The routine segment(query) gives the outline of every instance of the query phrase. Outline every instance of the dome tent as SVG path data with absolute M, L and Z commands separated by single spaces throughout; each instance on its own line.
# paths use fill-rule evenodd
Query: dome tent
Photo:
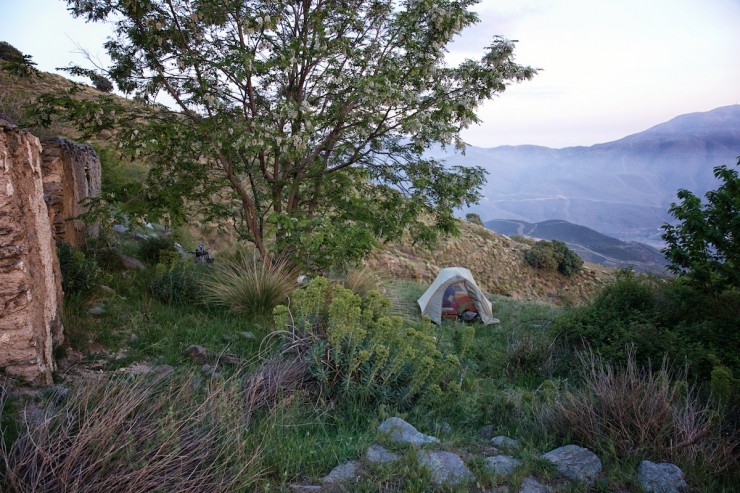
M 435 280 L 422 296 L 417 300 L 423 316 L 429 316 L 434 323 L 440 324 L 443 316 L 450 312 L 454 319 L 466 308 L 464 300 L 468 300 L 472 305 L 470 309 L 477 312 L 482 322 L 487 325 L 499 322 L 493 316 L 492 305 L 477 285 L 469 269 L 460 267 L 449 267 L 441 270 Z M 457 308 L 453 308 L 449 301 L 449 296 L 462 301 Z M 443 307 L 443 304 L 450 304 L 450 307 Z

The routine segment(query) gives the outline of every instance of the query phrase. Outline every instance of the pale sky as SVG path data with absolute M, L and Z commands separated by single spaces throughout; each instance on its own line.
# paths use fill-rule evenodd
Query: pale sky
M 481 147 L 528 144 L 562 147 L 607 142 L 641 131 L 679 115 L 740 103 L 740 0 L 483 0 L 477 7 L 482 22 L 464 33 L 450 48 L 450 62 L 457 62 L 466 57 L 476 58 L 496 33 L 517 41 L 516 61 L 544 69 L 533 80 L 512 86 L 503 94 L 483 106 L 478 114 L 484 122 L 463 132 L 463 137 L 468 143 Z M 71 63 L 84 64 L 84 58 L 76 52 L 78 44 L 105 61 L 104 41 L 111 28 L 103 24 L 87 24 L 70 16 L 63 0 L 0 0 L 0 39 L 31 55 L 41 70 L 52 72 Z

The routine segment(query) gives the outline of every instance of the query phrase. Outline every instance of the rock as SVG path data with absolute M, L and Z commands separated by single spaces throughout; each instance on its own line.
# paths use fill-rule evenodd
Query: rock
M 115 294 L 115 290 L 112 288 L 108 286 L 104 285 L 99 285 L 98 288 L 100 291 L 106 294 L 112 295 Z
M 238 338 L 237 336 L 233 335 L 226 334 L 222 336 L 223 341 L 229 343 L 236 341 Z
M 124 255 L 120 255 L 122 267 L 127 270 L 145 270 L 146 266 L 143 262 L 135 258 L 128 256 Z
M 479 429 L 479 435 L 480 437 L 485 439 L 489 439 L 492 437 L 493 433 L 493 426 L 491 425 L 486 425 Z
M 289 489 L 298 493 L 322 492 L 322 487 L 318 485 L 302 484 L 289 484 L 288 487 Z
M 537 481 L 534 477 L 529 476 L 524 478 L 520 487 L 519 493 L 550 493 L 551 490 Z
M 181 355 L 190 357 L 196 364 L 203 365 L 207 363 L 208 357 L 206 349 L 199 345 L 191 344 L 182 351 Z
M 520 447 L 520 441 L 504 436 L 495 436 L 491 441 L 492 445 L 499 448 L 508 449 L 516 449 Z
M 245 331 L 240 333 L 240 335 L 245 339 L 250 340 L 254 340 L 255 338 L 255 334 L 250 331 Z
M 20 130 L 0 119 L 0 373 L 18 378 L 33 385 L 44 386 L 51 384 L 55 363 L 53 356 L 54 348 L 60 346 L 64 339 L 61 318 L 62 295 L 61 278 L 54 239 L 44 192 L 41 161 L 41 147 L 38 139 L 27 131 Z
M 360 461 L 351 461 L 337 466 L 326 476 L 321 480 L 325 484 L 331 484 L 349 481 L 358 481 L 362 469 Z
M 86 199 L 99 196 L 101 189 L 101 164 L 99 158 L 91 146 L 76 143 L 64 138 L 53 138 L 42 141 L 42 162 L 43 186 L 48 208 L 48 213 L 55 239 L 80 247 L 90 238 L 96 238 L 99 234 L 99 223 L 89 224 L 75 218 L 87 211 Z
M 559 473 L 568 479 L 580 481 L 592 485 L 594 482 L 602 467 L 600 459 L 592 452 L 587 449 L 574 445 L 567 445 L 562 447 L 555 449 L 542 455 L 543 458 L 555 464 Z
M 506 476 L 511 475 L 516 468 L 521 464 L 521 461 L 512 457 L 504 455 L 497 455 L 499 456 L 487 457 L 485 459 L 486 467 L 492 471 L 498 476 Z
M 138 341 L 139 340 L 139 336 L 135 333 L 131 333 L 129 336 L 129 342 L 134 343 Z
M 379 445 L 375 444 L 367 448 L 366 455 L 366 460 L 370 463 L 386 463 L 393 462 L 399 459 L 398 454 L 394 453 Z
M 378 429 L 380 432 L 388 434 L 392 442 L 410 444 L 416 446 L 440 443 L 438 438 L 422 434 L 411 425 L 400 418 L 396 417 L 390 417 L 380 424 Z
M 462 485 L 475 480 L 475 477 L 462 460 L 459 455 L 446 451 L 440 451 L 420 450 L 417 455 L 420 464 L 431 470 L 433 482 L 437 485 Z
M 681 469 L 675 465 L 670 463 L 654 463 L 643 459 L 638 468 L 637 477 L 641 487 L 645 492 L 666 493 L 679 493 L 687 490 L 687 485 L 684 479 L 685 475 Z

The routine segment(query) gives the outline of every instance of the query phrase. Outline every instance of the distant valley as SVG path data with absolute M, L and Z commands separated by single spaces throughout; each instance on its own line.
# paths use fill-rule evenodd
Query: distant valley
M 526 145 L 489 148 L 468 147 L 464 156 L 439 149 L 432 150 L 432 156 L 452 164 L 483 167 L 489 173 L 480 204 L 464 211 L 478 213 L 484 221 L 500 218 L 533 223 L 557 219 L 584 226 L 624 241 L 639 241 L 660 248 L 662 244 L 660 226 L 671 219 L 667 212 L 679 188 L 686 188 L 701 197 L 716 186 L 712 171 L 713 167 L 724 164 L 734 166 L 740 153 L 740 105 L 731 105 L 706 112 L 683 115 L 639 133 L 611 142 L 585 147 L 572 147 L 560 149 Z
M 600 233 L 589 228 L 561 220 L 551 220 L 535 223 L 517 220 L 491 220 L 484 223 L 487 228 L 497 233 L 509 236 L 524 236 L 547 240 L 556 240 L 563 241 L 586 261 L 600 264 L 615 268 L 631 268 L 640 272 L 665 273 L 666 260 L 659 250 L 651 246 L 633 241 L 626 242 Z

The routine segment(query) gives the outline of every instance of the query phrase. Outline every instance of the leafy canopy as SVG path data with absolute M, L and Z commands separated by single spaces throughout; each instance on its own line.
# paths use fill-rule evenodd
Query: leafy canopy
M 670 262 L 669 269 L 687 279 L 695 286 L 710 292 L 720 292 L 726 288 L 740 288 L 740 178 L 737 171 L 724 166 L 714 167 L 714 175 L 722 184 L 716 189 L 706 193 L 707 202 L 703 205 L 701 199 L 688 190 L 682 189 L 676 194 L 682 203 L 673 203 L 669 211 L 671 215 L 681 222 L 676 225 L 666 224 L 661 228 L 665 231 L 662 236 L 668 245 L 662 250 Z
M 314 268 L 364 256 L 376 241 L 397 238 L 407 228 L 415 239 L 425 241 L 456 230 L 452 210 L 476 201 L 485 176 L 481 168 L 448 167 L 422 154 L 434 143 L 463 147 L 458 132 L 478 120 L 475 111 L 480 103 L 503 91 L 508 83 L 530 79 L 537 70 L 514 62 L 514 43 L 495 36 L 479 61 L 466 60 L 454 68 L 444 63 L 445 47 L 456 34 L 479 19 L 470 9 L 477 1 L 423 0 L 68 0 L 72 12 L 91 21 L 111 20 L 116 26 L 116 37 L 105 44 L 113 62 L 107 73 L 121 90 L 148 104 L 164 93 L 178 110 L 162 107 L 146 113 L 104 97 L 79 103 L 48 97 L 41 102 L 39 114 L 48 115 L 63 108 L 86 129 L 93 132 L 117 123 L 123 150 L 149 162 L 152 166 L 146 194 L 149 214 L 164 213 L 183 220 L 193 208 L 211 217 L 230 218 L 239 232 L 265 255 L 269 244 Z

